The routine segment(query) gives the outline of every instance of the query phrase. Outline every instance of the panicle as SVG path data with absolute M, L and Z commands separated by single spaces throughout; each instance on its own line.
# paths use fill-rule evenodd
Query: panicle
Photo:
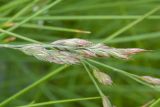
M 109 47 L 101 43 L 95 44 L 89 41 L 81 39 L 75 38 L 74 39 L 70 39 L 58 40 L 53 42 L 49 44 L 29 44 L 17 46 L 18 47 L 13 49 L 18 49 L 25 53 L 25 54 L 34 56 L 35 57 L 40 60 L 57 63 L 60 64 L 75 64 L 80 62 L 82 60 L 80 59 L 85 59 L 95 57 L 115 57 L 123 59 L 129 59 L 129 57 L 130 55 L 145 51 L 145 50 L 137 48 L 120 49 Z M 5 47 L 4 45 L 3 47 Z M 15 45 L 14 47 L 16 47 Z

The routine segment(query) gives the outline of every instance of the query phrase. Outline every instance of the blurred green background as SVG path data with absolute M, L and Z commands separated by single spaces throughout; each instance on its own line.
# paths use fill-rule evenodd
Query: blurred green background
M 96 43 L 100 42 L 134 21 L 142 17 L 148 12 L 160 5 L 160 0 L 62 0 L 62 1 L 32 18 L 24 24 L 22 24 L 11 32 L 42 42 L 47 43 L 57 40 L 67 38 L 80 38 L 92 41 Z M 138 75 L 148 75 L 158 77 L 160 77 L 159 65 L 160 57 L 160 11 L 157 11 L 144 19 L 134 26 L 119 34 L 114 38 L 105 42 L 107 45 L 118 48 L 142 48 L 152 50 L 151 52 L 147 52 L 133 56 L 131 60 L 127 61 L 111 58 L 97 58 L 96 60 L 106 64 L 126 71 Z M 99 96 L 98 92 L 81 64 L 76 65 L 72 65 L 55 75 L 51 78 L 19 97 L 10 102 L 6 107 L 11 107 L 29 104 L 33 101 L 37 102 L 42 102 L 67 99 Z M 53 71 L 62 66 L 54 63 L 41 62 L 33 57 L 26 55 L 17 50 L 1 48 L 0 51 L 0 101 L 3 101 L 26 87 L 44 76 L 48 73 Z M 125 76 L 111 70 L 102 67 L 98 65 L 94 65 L 102 71 L 106 72 L 111 76 L 114 83 L 112 86 L 104 86 L 100 85 L 101 88 L 108 97 L 114 106 L 118 107 L 139 107 L 152 100 L 160 97 L 160 93 L 137 82 Z M 16 17 L 10 22 L 19 23 L 55 1 L 56 0 L 0 0 L 0 27 L 6 30 L 13 26 L 4 26 L 4 23 L 14 17 Z M 101 100 L 97 99 L 98 100 L 82 101 L 72 102 L 49 105 L 46 107 L 102 107 Z M 12 35 L 5 34 L 5 37 L 0 38 L 0 43 L 11 44 L 22 44 L 29 43 L 31 42 L 17 38 L 13 38 Z M 91 32 L 91 34 L 80 33 L 72 29 L 77 29 Z M 21 15 L 15 16 L 19 12 L 25 8 L 27 9 L 20 14 Z M 33 5 L 27 8 L 26 7 L 33 3 Z

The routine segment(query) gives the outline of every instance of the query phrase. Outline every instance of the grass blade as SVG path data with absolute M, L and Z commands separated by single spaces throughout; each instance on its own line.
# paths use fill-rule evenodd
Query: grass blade
M 66 103 L 78 101 L 83 101 L 90 100 L 101 99 L 101 97 L 89 97 L 87 98 L 81 98 L 69 99 L 63 100 L 51 101 L 39 103 L 32 104 L 28 105 L 20 106 L 18 107 L 38 107 L 36 106 L 40 107 L 38 106 L 44 106 L 54 104 L 62 103 Z
M 65 8 L 59 9 L 57 9 L 53 12 L 56 13 L 62 13 L 74 11 L 74 12 L 77 11 L 86 11 L 92 9 L 104 8 L 109 7 L 122 6 L 120 5 L 133 6 L 140 5 L 144 4 L 142 5 L 156 1 L 158 0 L 135 0 L 133 1 L 117 1 L 113 3 L 114 2 L 101 3 L 94 5 L 85 5 L 83 6 L 82 4 L 81 9 L 80 7 L 79 9 L 77 5 L 72 5 Z
M 158 99 L 149 106 L 150 107 L 158 107 L 160 103 L 160 98 Z
M 9 103 L 10 102 L 14 100 L 18 97 L 24 94 L 37 86 L 43 82 L 47 81 L 48 79 L 52 77 L 58 73 L 62 71 L 69 66 L 66 65 L 64 66 L 63 66 L 57 69 L 52 71 L 43 77 L 32 84 L 25 88 L 20 91 L 12 96 L 8 98 L 2 102 L 0 103 L 0 107 L 2 107 Z
M 88 74 L 90 78 L 94 84 L 99 93 L 101 97 L 105 96 L 98 85 L 96 81 L 90 72 L 88 68 L 85 63 L 82 62 L 83 65 Z
M 124 27 L 123 27 L 116 32 L 112 34 L 102 41 L 105 43 L 110 40 L 111 40 L 124 32 L 137 24 L 142 21 L 147 17 L 151 15 L 160 9 L 160 6 L 159 6 L 155 8 L 145 14 L 141 17 L 134 21 L 130 23 Z
M 40 14 L 46 10 L 59 3 L 60 1 L 61 3 L 61 0 L 57 0 L 53 2 L 47 6 L 38 11 L 34 14 L 28 17 L 19 23 L 12 27 L 7 30 L 10 31 L 11 31 L 17 28 L 23 24 L 27 22 L 31 19 Z M 3 39 L 5 36 L 3 32 L 0 36 L 0 39 Z
M 107 44 L 112 43 L 119 43 L 130 42 L 140 40 L 152 39 L 160 37 L 160 32 L 155 32 L 153 33 L 140 34 L 136 35 L 123 37 L 119 37 L 114 39 L 107 42 Z
M 57 31 L 70 32 L 79 33 L 83 33 L 88 34 L 92 32 L 88 31 L 87 31 L 76 29 L 65 28 L 59 27 L 50 26 L 46 26 L 42 25 L 44 26 L 39 26 L 35 24 L 25 24 L 21 25 L 21 27 L 28 28 L 42 29 L 45 30 L 53 30 Z
M 27 9 L 29 9 L 38 1 L 40 0 L 35 0 L 32 2 L 28 4 L 30 5 L 28 5 L 22 9 L 22 10 L 17 13 L 10 19 L 6 22 L 6 23 L 14 21 L 14 20 L 23 14 L 27 11 L 29 10 Z
M 25 37 L 11 32 L 6 30 L 4 30 L 0 28 L 0 32 L 2 32 L 4 34 L 12 35 L 13 36 L 27 41 L 35 43 L 41 43 L 37 41 L 30 38 Z
M 133 20 L 138 19 L 142 17 L 142 15 L 89 15 L 85 16 L 81 15 L 75 15 L 77 16 L 73 15 L 69 15 L 71 16 L 41 16 L 35 17 L 29 20 L 37 21 L 35 20 L 126 20 L 130 19 L 128 20 Z M 158 15 L 154 15 L 146 17 L 146 19 L 151 20 L 159 20 L 160 18 L 160 16 Z M 0 21 L 6 21 L 10 19 L 12 17 L 2 17 L 1 19 L 0 17 Z M 27 17 L 18 17 L 18 18 L 14 20 L 17 21 L 23 20 Z

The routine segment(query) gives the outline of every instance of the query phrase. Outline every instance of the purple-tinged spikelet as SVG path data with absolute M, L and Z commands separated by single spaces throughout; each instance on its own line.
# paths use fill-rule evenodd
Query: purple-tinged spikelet
M 98 81 L 104 85 L 112 85 L 113 82 L 112 81 L 111 77 L 105 73 L 98 70 L 94 70 L 93 73 L 95 77 Z

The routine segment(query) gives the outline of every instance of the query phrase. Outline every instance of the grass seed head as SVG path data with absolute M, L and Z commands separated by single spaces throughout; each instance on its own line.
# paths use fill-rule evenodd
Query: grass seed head
M 153 77 L 149 76 L 141 76 L 141 79 L 144 81 L 154 85 L 160 85 L 160 79 L 158 78 Z
M 84 47 L 92 44 L 90 43 L 92 42 L 90 42 L 86 40 L 75 38 L 74 39 L 70 39 L 58 40 L 54 42 L 53 42 L 50 44 L 57 45 L 67 46 L 74 47 Z
M 112 107 L 111 103 L 108 98 L 107 96 L 103 96 L 102 99 L 102 101 L 103 107 Z
M 112 57 L 110 56 L 117 57 L 123 59 L 128 59 L 129 55 L 145 51 L 142 49 L 135 48 L 123 49 L 119 49 L 110 47 L 100 43 L 96 44 L 86 40 L 75 38 L 74 39 L 70 39 L 58 40 L 49 44 L 29 44 L 17 46 L 19 48 L 15 48 L 13 49 L 18 49 L 25 53 L 25 54 L 34 56 L 35 57 L 40 60 L 57 63 L 60 64 L 73 64 L 80 63 L 81 59 L 85 59 L 95 57 Z M 16 47 L 15 45 L 14 47 Z
M 112 85 L 113 82 L 112 81 L 111 77 L 105 73 L 98 70 L 94 70 L 93 73 L 95 77 L 98 81 L 104 85 Z

